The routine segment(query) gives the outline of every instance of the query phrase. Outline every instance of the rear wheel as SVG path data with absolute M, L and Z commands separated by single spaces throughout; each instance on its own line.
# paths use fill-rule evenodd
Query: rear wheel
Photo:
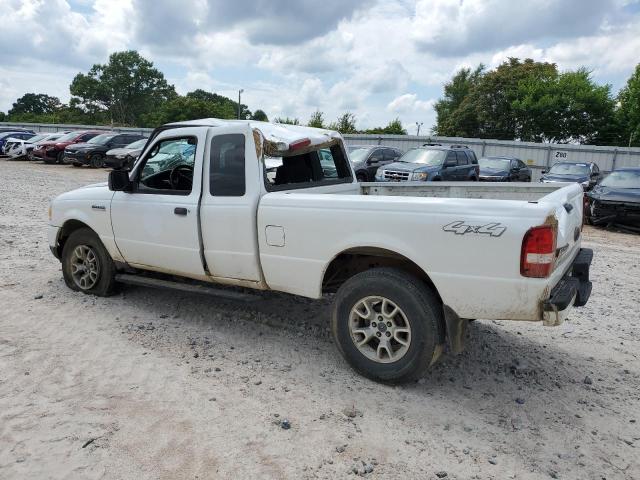
M 356 371 L 373 380 L 394 384 L 412 381 L 422 376 L 439 355 L 444 337 L 442 305 L 432 291 L 419 279 L 400 270 L 389 268 L 379 268 L 357 274 L 344 283 L 337 294 L 332 317 L 332 329 L 335 341 L 343 356 Z
M 113 292 L 115 285 L 115 267 L 113 261 L 95 232 L 87 228 L 83 228 L 73 232 L 67 240 L 62 251 L 62 267 L 64 280 L 68 287 L 74 290 L 89 294 L 101 296 L 108 296 Z
M 356 176 L 358 182 L 366 182 L 368 181 L 367 176 L 363 173 L 357 173 Z

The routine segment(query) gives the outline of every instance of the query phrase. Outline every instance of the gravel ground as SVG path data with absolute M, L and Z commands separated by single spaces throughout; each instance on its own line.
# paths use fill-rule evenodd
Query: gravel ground
M 585 244 L 596 250 L 592 272 L 594 291 L 589 304 L 559 328 L 527 323 L 479 321 L 471 323 L 467 351 L 459 356 L 446 355 L 427 376 L 415 384 L 399 387 L 381 386 L 355 375 L 340 357 L 327 332 L 329 300 L 318 302 L 276 293 L 252 305 L 130 286 L 111 298 L 96 298 L 72 292 L 64 286 L 59 262 L 49 253 L 45 235 L 47 201 L 61 192 L 107 177 L 103 171 L 0 160 L 0 173 L 4 186 L 0 192 L 0 478 L 206 479 L 211 478 L 354 478 L 541 479 L 640 479 L 639 453 L 640 386 L 640 238 L 636 236 L 585 228 Z

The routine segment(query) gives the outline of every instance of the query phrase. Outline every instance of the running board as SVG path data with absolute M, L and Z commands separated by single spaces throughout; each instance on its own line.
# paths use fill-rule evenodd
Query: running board
M 185 292 L 203 294 L 239 301 L 255 301 L 261 299 L 260 296 L 248 293 L 244 293 L 225 289 L 210 287 L 204 284 L 193 284 L 154 278 L 129 274 L 116 274 L 115 280 L 122 283 L 139 286 L 156 288 L 177 290 Z

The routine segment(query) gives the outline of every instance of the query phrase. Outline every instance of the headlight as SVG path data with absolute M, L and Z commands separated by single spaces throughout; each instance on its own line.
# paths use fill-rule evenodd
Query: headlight
M 376 171 L 375 179 L 379 181 L 384 180 L 385 171 L 380 169 Z
M 582 187 L 586 189 L 587 188 L 589 187 L 590 183 L 588 180 L 580 183 Z
M 412 180 L 420 181 L 424 181 L 427 180 L 428 176 L 428 173 L 424 172 L 414 172 L 412 175 Z

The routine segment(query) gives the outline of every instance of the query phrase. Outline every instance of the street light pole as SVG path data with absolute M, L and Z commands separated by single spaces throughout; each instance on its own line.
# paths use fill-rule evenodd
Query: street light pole
M 423 124 L 423 122 L 417 122 L 417 121 L 415 122 L 417 127 L 417 132 L 416 136 L 419 136 L 421 127 Z
M 238 92 L 238 119 L 241 119 L 241 94 L 245 91 L 242 89 L 241 88 Z

